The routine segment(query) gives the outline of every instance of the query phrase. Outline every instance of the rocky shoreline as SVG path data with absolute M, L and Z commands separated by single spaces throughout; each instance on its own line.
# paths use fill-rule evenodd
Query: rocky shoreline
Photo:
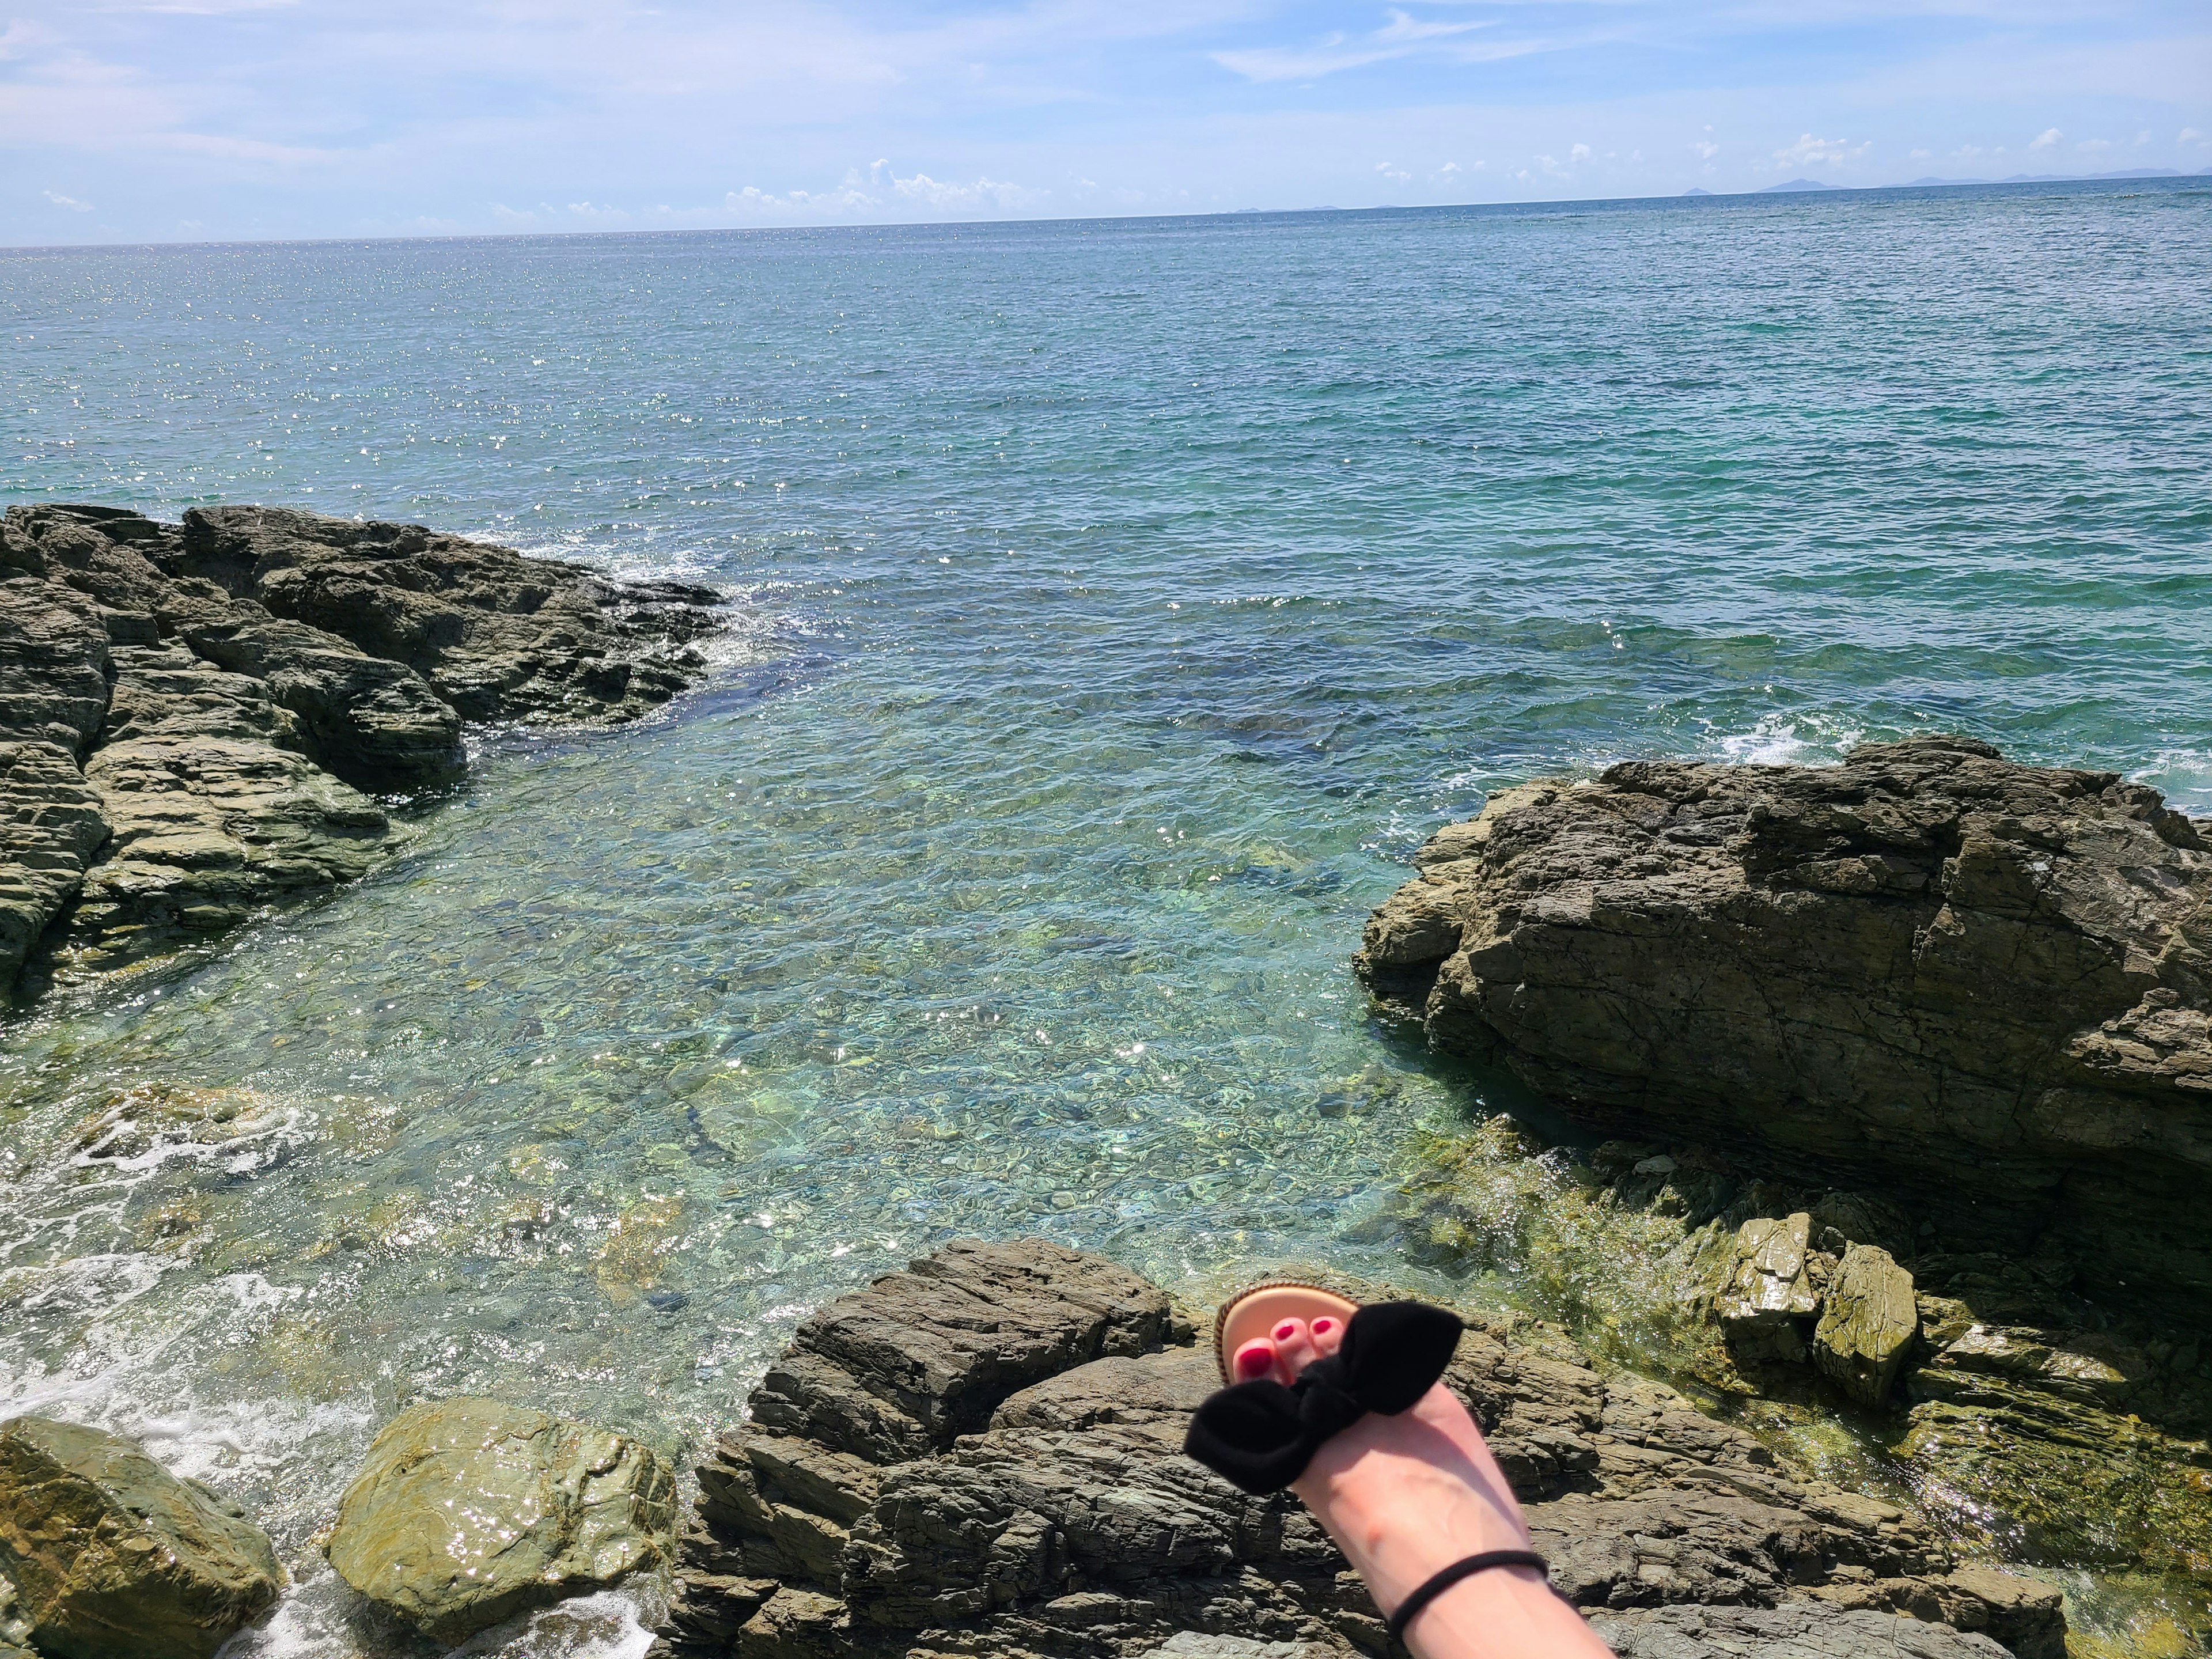
M 750 1398 L 749 1423 L 723 1437 L 700 1468 L 700 1498 L 681 1542 L 667 1659 L 852 1659 L 886 1654 L 1000 1659 L 1321 1659 L 1395 1651 L 1357 1576 L 1294 1497 L 1249 1498 L 1180 1453 L 1189 1413 L 1219 1382 L 1194 1317 L 1161 1288 L 1106 1261 L 1039 1241 L 955 1244 L 830 1305 L 808 1321 Z M 1602 1376 L 1556 1327 L 1475 1320 L 1446 1376 L 1491 1438 L 1561 1589 L 1623 1654 L 1701 1652 L 1923 1659 L 2063 1659 L 2064 1628 L 2056 1589 L 1957 1560 L 1932 1531 L 1897 1506 L 1790 1475 L 1757 1440 L 1699 1412 L 1672 1389 L 1627 1375 Z
M 1411 1230 L 1434 1261 L 1467 1271 L 1515 1249 L 1561 1284 L 1594 1271 L 1592 1237 L 1632 1238 L 1650 1270 L 1639 1357 L 1726 1394 L 1851 1413 L 1946 1531 L 2011 1558 L 2212 1580 L 2212 1347 L 2201 1336 L 2212 1293 L 2212 1216 L 2198 1197 L 2212 1162 L 2212 829 L 2112 775 L 2018 766 L 1968 739 L 1934 738 L 1859 749 L 1831 769 L 1631 763 L 1586 781 L 1541 781 L 1495 795 L 1479 818 L 1440 830 L 1416 857 L 1419 873 L 1374 915 L 1357 966 L 1383 1006 L 1415 1022 L 1431 1048 L 1505 1068 L 1571 1120 L 1615 1140 L 1550 1154 L 1587 1236 L 1516 1237 L 1537 1143 L 1511 1127 L 1443 1154 L 1416 1195 Z
M 422 528 L 260 507 L 194 507 L 176 525 L 106 507 L 11 507 L 0 522 L 0 992 L 34 993 L 55 974 L 120 966 L 222 933 L 268 907 L 360 878 L 404 840 L 387 799 L 446 787 L 463 772 L 465 723 L 610 724 L 636 719 L 697 681 L 706 667 L 696 643 L 723 626 L 714 591 L 674 583 L 617 583 L 589 569 Z
M 1434 1051 L 1504 1068 L 1601 1142 L 1551 1147 L 1507 1117 L 1433 1139 L 1396 1218 L 1419 1261 L 1456 1276 L 1522 1267 L 1559 1322 L 1477 1309 L 1449 1379 L 1489 1434 L 1565 1592 L 1624 1656 L 2075 1659 L 2056 1589 L 1978 1563 L 1990 1559 L 2212 1576 L 2212 1216 L 2196 1197 L 2212 1169 L 2212 829 L 2112 775 L 2022 767 L 1968 739 L 1929 738 L 1861 749 L 1832 769 L 1641 763 L 1507 791 L 1423 847 L 1416 876 L 1373 915 L 1355 967 Z M 1187 1417 L 1215 1382 L 1200 1311 L 1110 1261 L 1033 1240 L 955 1243 L 815 1313 L 700 1463 L 688 1522 L 668 1464 L 620 1432 L 467 1397 L 418 1403 L 386 1425 L 319 1542 L 331 1567 L 392 1626 L 451 1644 L 566 1594 L 664 1571 L 674 1585 L 662 1659 L 1320 1659 L 1391 1651 L 1358 1580 L 1295 1499 L 1251 1499 L 1180 1455 Z M 177 526 L 96 507 L 10 508 L 0 529 L 0 992 L 148 959 L 372 870 L 405 839 L 393 806 L 459 776 L 467 722 L 617 724 L 657 708 L 699 678 L 719 597 L 677 584 L 635 585 L 422 529 L 258 507 L 195 508 Z M 0 1658 L 91 1659 L 134 1628 L 143 1652 L 204 1659 L 279 1595 L 283 1570 L 251 1519 L 99 1431 L 27 1417 L 0 1426 Z M 1849 1419 L 1887 1458 L 1882 1496 L 1820 1478 L 1759 1426 Z

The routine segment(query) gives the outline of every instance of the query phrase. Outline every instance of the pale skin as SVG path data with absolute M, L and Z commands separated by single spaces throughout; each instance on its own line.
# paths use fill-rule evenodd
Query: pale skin
M 1531 1547 L 1518 1504 L 1477 1426 L 1462 1403 L 1440 1384 L 1399 1416 L 1368 1415 L 1325 1443 L 1293 1487 L 1361 1574 L 1382 1610 L 1393 1613 L 1407 1594 L 1443 1567 L 1477 1553 Z M 1495 1568 L 1477 1573 L 1448 1589 L 1416 1616 L 1405 1636 L 1417 1659 L 1613 1659 L 1610 1651 L 1534 1568 Z M 1287 1386 L 1311 1359 L 1336 1352 L 1344 1334 L 1339 1321 L 1323 1316 L 1311 1322 L 1290 1318 L 1237 1350 L 1233 1365 L 1239 1382 L 1270 1377 Z

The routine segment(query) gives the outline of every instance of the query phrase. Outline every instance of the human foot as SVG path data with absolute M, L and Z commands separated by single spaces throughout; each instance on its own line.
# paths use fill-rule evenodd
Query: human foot
M 1381 1609 L 1392 1613 L 1436 1573 L 1468 1557 L 1530 1547 L 1526 1525 L 1509 1486 L 1474 1420 L 1458 1399 L 1439 1383 L 1395 1416 L 1370 1412 L 1324 1442 L 1291 1486 L 1360 1571 Z M 1607 1651 L 1569 1605 L 1552 1593 L 1541 1572 L 1532 1567 L 1498 1567 L 1475 1573 L 1443 1591 L 1413 1616 L 1404 1638 L 1422 1659 L 1600 1659 Z M 1277 1318 L 1265 1335 L 1238 1340 L 1227 1369 L 1240 1382 L 1270 1380 L 1287 1387 L 1314 1361 L 1339 1352 L 1347 1322 L 1333 1307 L 1306 1318 Z

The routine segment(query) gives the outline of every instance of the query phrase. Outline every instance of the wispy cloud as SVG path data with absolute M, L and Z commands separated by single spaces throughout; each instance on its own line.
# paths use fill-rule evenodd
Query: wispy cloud
M 2048 149 L 2054 147 L 2060 142 L 2063 136 L 2061 131 L 2054 126 L 2043 131 L 2030 142 L 2028 148 L 2031 151 Z
M 48 202 L 68 211 L 78 213 L 90 212 L 94 210 L 93 204 L 51 190 L 46 190 L 42 193 Z
M 1253 82 L 1316 80 L 1347 70 L 1409 58 L 1431 58 L 1459 64 L 1495 62 L 1552 49 L 1553 42 L 1534 39 L 1474 41 L 1465 38 L 1476 31 L 1497 27 L 1496 19 L 1456 21 L 1419 18 L 1394 7 L 1382 27 L 1358 33 L 1336 32 L 1309 43 L 1217 51 L 1212 54 L 1213 62 Z
M 1872 148 L 1871 141 L 1863 141 L 1854 145 L 1849 139 L 1824 139 L 1806 132 L 1795 143 L 1773 152 L 1774 160 L 1785 167 L 1800 167 L 1815 164 L 1847 162 L 1865 156 Z

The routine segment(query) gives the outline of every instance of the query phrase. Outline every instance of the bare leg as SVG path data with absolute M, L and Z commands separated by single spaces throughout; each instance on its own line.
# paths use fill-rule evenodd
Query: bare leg
M 1472 1418 L 1455 1396 L 1438 1384 L 1409 1410 L 1395 1417 L 1370 1414 L 1326 1443 L 1293 1487 L 1357 1568 L 1386 1613 L 1440 1569 L 1473 1554 L 1530 1547 L 1518 1504 Z M 1571 1607 L 1550 1591 L 1534 1568 L 1498 1568 L 1480 1572 L 1446 1590 L 1413 1620 L 1406 1641 L 1419 1659 L 1609 1659 L 1608 1650 Z M 1234 1357 L 1240 1381 L 1270 1376 L 1286 1384 L 1313 1358 L 1336 1352 L 1343 1334 L 1334 1320 L 1321 1319 L 1309 1330 L 1300 1320 L 1285 1320 L 1265 1339 L 1247 1343 Z

